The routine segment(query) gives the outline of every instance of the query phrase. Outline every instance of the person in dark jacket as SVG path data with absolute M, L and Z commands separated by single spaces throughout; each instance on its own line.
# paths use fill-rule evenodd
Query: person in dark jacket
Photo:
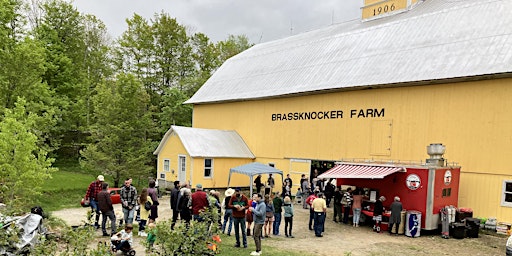
M 180 190 L 179 181 L 176 181 L 175 180 L 173 189 L 171 191 L 170 202 L 170 206 L 172 210 L 173 213 L 171 225 L 171 229 L 174 229 L 175 224 L 178 218 L 179 213 L 178 206 L 178 196 L 180 192 Z
M 183 188 L 180 190 L 182 193 L 178 202 L 178 209 L 180 213 L 180 216 L 183 221 L 185 221 L 187 229 L 190 225 L 190 222 L 192 218 L 192 209 L 191 190 L 188 188 Z
M 261 180 L 261 175 L 258 175 L 254 181 L 256 188 L 257 193 L 260 193 L 261 189 L 263 185 L 262 181 Z
M 403 210 L 402 204 L 400 201 L 400 197 L 396 196 L 394 198 L 394 202 L 392 203 L 390 207 L 391 213 L 389 220 L 389 233 L 392 234 L 392 232 L 394 224 L 396 224 L 396 230 L 395 234 L 398 234 L 398 228 L 401 222 L 401 216 L 402 208 Z
M 272 201 L 274 208 L 274 214 L 273 231 L 273 235 L 279 236 L 280 225 L 282 217 L 282 212 L 283 198 L 281 197 L 279 192 L 276 192 L 275 195 L 274 199 Z
M 332 184 L 333 180 L 332 177 L 327 183 L 325 186 L 325 191 L 326 201 L 327 207 L 330 207 L 330 204 L 332 199 L 334 195 L 335 187 L 336 186 Z
M 117 232 L 116 227 L 116 217 L 114 213 L 114 210 L 111 199 L 110 194 L 108 191 L 108 183 L 104 182 L 103 184 L 102 182 L 102 190 L 98 193 L 97 197 L 98 203 L 98 207 L 102 214 L 102 222 L 101 226 L 103 234 L 103 236 L 110 236 L 106 231 L 106 224 L 107 218 L 109 218 L 111 222 L 111 234 L 115 234 Z
M 148 196 L 150 196 L 152 200 L 152 203 L 150 212 L 149 221 L 154 223 L 158 217 L 158 205 L 159 207 L 158 193 L 156 188 L 156 184 L 155 180 L 150 180 L 148 185 L 149 187 L 147 191 L 148 191 Z
M 378 233 L 380 233 L 381 227 L 380 227 L 382 219 L 382 215 L 384 210 L 383 206 L 383 202 L 387 199 L 383 196 L 381 196 L 376 202 L 374 207 L 373 216 L 374 214 L 373 219 L 375 223 L 373 230 Z
M 338 222 L 338 218 L 340 223 L 341 221 L 342 223 L 342 205 L 341 201 L 342 201 L 343 194 L 340 188 L 341 187 L 336 187 L 334 193 L 333 212 L 334 213 L 333 218 L 334 222 Z

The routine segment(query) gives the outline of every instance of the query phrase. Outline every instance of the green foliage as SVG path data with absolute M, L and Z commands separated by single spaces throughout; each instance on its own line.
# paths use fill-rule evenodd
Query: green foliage
M 55 114 L 58 123 L 52 126 L 51 134 L 47 138 L 46 143 L 57 150 L 58 154 L 78 159 L 79 151 L 89 143 L 88 138 L 89 125 L 93 122 L 91 98 L 95 91 L 95 86 L 112 73 L 110 68 L 108 40 L 104 24 L 93 16 L 80 14 L 71 3 L 60 0 L 41 1 L 35 9 L 41 9 L 44 14 L 39 19 L 33 31 L 35 37 L 44 47 L 45 62 L 40 66 L 44 67 L 44 72 L 38 77 L 53 91 L 51 106 L 56 107 Z
M 161 133 L 164 134 L 168 129 L 172 125 L 191 126 L 192 114 L 192 106 L 183 104 L 189 97 L 182 91 L 181 91 L 176 88 L 169 88 L 165 90 L 164 94 L 162 97 L 161 107 L 162 111 L 159 115 L 161 122 L 160 128 L 162 127 Z
M 42 149 L 37 146 L 37 137 L 32 131 L 36 130 L 35 124 L 36 115 L 27 112 L 24 106 L 25 101 L 21 100 L 13 110 L 7 109 L 4 117 L 0 124 L 0 183 L 3 185 L 0 188 L 0 200 L 13 209 L 18 209 L 23 212 L 33 201 L 35 195 L 40 195 L 42 187 L 41 185 L 44 180 L 51 178 L 51 174 L 56 170 L 50 167 L 54 159 L 47 158 L 47 153 Z
M 229 35 L 227 40 L 219 42 L 217 45 L 218 49 L 219 47 L 220 54 L 219 59 L 220 57 L 221 63 L 222 63 L 226 61 L 228 59 L 247 49 L 248 49 L 254 45 L 250 44 L 248 39 L 247 36 L 243 35 L 239 35 L 237 36 L 233 35 Z
M 93 127 L 91 136 L 95 142 L 82 151 L 83 160 L 82 165 L 95 173 L 101 173 L 113 176 L 116 187 L 122 178 L 130 176 L 149 176 L 153 167 L 147 164 L 153 162 L 152 150 L 156 147 L 156 142 L 152 142 L 149 136 L 154 130 L 154 126 L 149 109 L 149 97 L 139 81 L 133 75 L 119 74 L 115 82 L 109 82 L 99 85 L 94 101 L 96 123 Z
M 69 227 L 61 220 L 50 216 L 46 223 L 52 230 L 58 230 L 58 232 L 48 236 L 41 236 L 38 242 L 29 255 L 39 255 L 44 256 L 49 255 L 72 256 L 99 256 L 110 255 L 110 248 L 109 244 L 102 242 L 98 242 L 95 248 L 91 249 L 90 242 L 95 239 L 95 228 L 90 224 L 93 223 L 89 220 L 82 226 L 71 228 Z M 65 248 L 60 248 L 63 244 Z
M 20 241 L 19 236 L 19 235 L 21 231 L 19 227 L 17 227 L 14 221 L 10 221 L 1 215 L 0 216 L 0 248 L 3 248 L 12 251 L 17 249 L 16 244 Z
M 192 220 L 190 226 L 188 227 L 184 224 L 175 226 L 174 230 L 170 230 L 171 221 L 158 222 L 157 227 L 155 246 L 152 250 L 150 250 L 148 255 L 174 255 L 178 256 L 199 255 L 213 255 L 220 252 L 220 243 L 213 240 L 212 236 L 217 234 L 218 230 L 218 221 L 219 215 L 216 208 L 211 208 L 211 209 L 202 213 L 201 215 L 205 221 L 199 222 Z M 217 250 L 213 251 L 208 248 L 208 244 L 217 244 Z

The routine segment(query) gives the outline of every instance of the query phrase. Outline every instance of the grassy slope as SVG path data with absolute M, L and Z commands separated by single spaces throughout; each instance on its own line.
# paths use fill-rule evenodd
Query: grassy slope
M 76 207 L 80 207 L 80 201 L 84 196 L 88 186 L 95 178 L 93 175 L 76 172 L 81 168 L 78 166 L 71 166 L 59 166 L 59 172 L 54 173 L 52 179 L 45 180 L 43 187 L 43 195 L 37 198 L 39 206 L 40 204 L 45 211 L 52 211 L 67 208 Z

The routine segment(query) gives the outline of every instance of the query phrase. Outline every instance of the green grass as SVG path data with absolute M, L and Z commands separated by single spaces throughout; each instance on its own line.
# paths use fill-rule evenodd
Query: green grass
M 234 236 L 235 235 L 229 236 L 222 234 L 221 235 L 222 242 L 220 247 L 221 249 L 221 255 L 233 256 L 248 255 L 255 250 L 254 243 L 248 242 L 249 244 L 248 248 L 233 248 L 236 240 Z M 277 248 L 266 245 L 264 238 L 262 241 L 262 249 L 263 255 L 284 256 L 303 256 L 314 255 L 312 254 L 306 254 L 308 253 L 294 251 L 294 248 L 289 248 L 288 250 L 281 248 Z M 247 239 L 253 241 L 252 236 L 248 236 Z M 285 243 L 285 241 L 282 242 Z
M 79 173 L 80 167 L 78 166 L 67 165 L 59 167 L 59 171 L 52 174 L 52 178 L 45 181 L 43 185 L 43 191 L 42 195 L 36 198 L 37 204 L 42 206 L 45 211 L 52 211 L 66 208 L 79 207 L 80 205 L 80 201 L 85 194 L 89 184 L 96 179 L 94 175 L 87 174 L 80 172 Z

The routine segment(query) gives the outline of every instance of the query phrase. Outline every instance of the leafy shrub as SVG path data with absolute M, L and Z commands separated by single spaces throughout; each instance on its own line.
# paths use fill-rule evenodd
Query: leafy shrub
M 202 213 L 201 216 L 205 221 L 199 222 L 192 220 L 188 228 L 184 223 L 175 226 L 174 230 L 170 230 L 171 221 L 158 222 L 157 226 L 155 243 L 154 248 L 149 248 L 148 242 L 144 242 L 148 250 L 148 255 L 174 255 L 178 256 L 201 255 L 213 255 L 220 252 L 219 243 L 213 240 L 212 236 L 217 234 L 219 229 L 218 225 L 219 215 L 216 208 L 213 208 Z M 214 251 L 208 248 L 209 244 L 215 244 L 216 250 Z

